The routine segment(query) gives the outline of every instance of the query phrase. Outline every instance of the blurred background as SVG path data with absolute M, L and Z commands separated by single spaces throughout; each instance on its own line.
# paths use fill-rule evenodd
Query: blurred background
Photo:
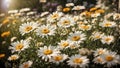
M 63 0 L 65 1 L 61 0 L 0 0 L 0 13 L 3 13 L 9 11 L 7 10 L 19 9 L 24 8 L 28 7 L 26 8 L 31 8 L 31 9 L 39 12 L 46 11 L 51 11 L 51 12 L 55 10 L 58 5 L 66 6 L 65 5 L 65 4 L 71 2 L 75 4 L 76 5 L 83 5 L 87 7 L 85 8 L 89 8 L 94 6 L 98 0 Z M 112 7 L 116 8 L 113 10 L 117 11 L 118 9 L 118 5 L 119 1 L 118 3 L 119 0 L 106 0 L 107 1 L 106 4 L 107 5 L 113 6 L 110 8 L 114 8 Z M 104 1 L 104 0 L 100 0 L 103 1 Z

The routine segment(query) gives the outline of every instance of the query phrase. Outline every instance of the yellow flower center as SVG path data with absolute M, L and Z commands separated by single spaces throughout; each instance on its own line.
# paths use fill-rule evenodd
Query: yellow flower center
M 112 38 L 106 38 L 105 41 L 109 42 L 111 39 Z
M 107 23 L 106 22 L 105 27 L 109 27 L 113 24 L 110 23 Z
M 5 56 L 5 54 L 0 54 L 0 58 L 6 57 Z
M 46 28 L 47 29 L 44 29 L 43 28 L 42 33 L 46 34 L 50 32 L 50 30 Z
M 11 60 L 16 60 L 18 58 L 15 56 L 11 56 Z
M 96 10 L 95 13 L 102 13 L 106 12 L 102 9 L 98 9 L 100 10 Z
M 91 12 L 87 12 L 84 14 L 88 17 L 92 16 L 91 15 Z
M 3 32 L 1 35 L 1 37 L 6 37 L 10 35 L 10 31 L 5 31 L 7 32 Z
M 104 53 L 103 50 L 101 50 L 99 51 L 98 52 L 99 55 Z
M 97 35 L 95 38 L 99 39 L 100 37 L 100 35 Z
M 69 47 L 74 48 L 75 48 L 75 45 L 72 45 Z
M 73 41 L 78 41 L 80 38 L 80 36 L 75 36 L 73 37 L 72 38 Z
M 29 64 L 25 63 L 27 64 L 24 64 L 23 68 L 29 68 Z
M 102 59 L 101 58 L 97 58 L 98 63 L 99 62 L 102 62 Z
M 95 8 L 91 8 L 90 11 L 94 11 L 98 9 L 94 7 Z
M 63 57 L 61 56 L 55 56 L 54 59 L 55 61 L 59 61 L 63 59 Z
M 44 50 L 44 54 L 47 55 L 49 55 L 53 53 L 53 51 L 51 50 Z
M 84 22 L 78 22 L 79 25 L 84 24 Z
M 108 61 L 112 61 L 114 58 L 111 56 L 106 56 L 105 60 L 106 59 Z
M 32 27 L 31 26 L 27 26 L 25 29 L 26 32 L 30 31 L 31 29 L 32 31 Z
M 63 12 L 67 12 L 70 11 L 70 8 L 65 8 L 64 7 Z
M 70 23 L 70 21 L 69 20 L 65 20 L 63 23 L 63 25 L 69 25 Z
M 10 20 L 9 19 L 5 19 L 2 23 L 3 25 L 8 23 Z
M 88 27 L 90 26 L 85 25 L 81 26 L 81 27 L 86 30 L 90 28 Z
M 76 58 L 72 61 L 75 63 L 80 64 L 84 61 L 83 60 L 79 58 Z
M 59 15 L 57 14 L 53 14 L 52 17 L 54 19 L 58 18 Z
M 17 44 L 15 48 L 17 49 L 15 50 L 20 50 L 24 47 L 23 44 L 19 43 L 21 44 Z
M 64 42 L 61 46 L 66 47 L 70 44 L 68 42 Z

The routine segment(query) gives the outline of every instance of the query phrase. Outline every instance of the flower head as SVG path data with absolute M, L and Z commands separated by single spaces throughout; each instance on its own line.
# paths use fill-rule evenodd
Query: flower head
M 67 60 L 68 64 L 69 65 L 75 67 L 79 66 L 80 67 L 86 67 L 88 65 L 89 61 L 90 60 L 86 58 L 88 57 L 79 55 L 74 55 L 73 57 L 72 55 L 68 61 Z
M 83 33 L 79 31 L 77 31 L 73 33 L 70 33 L 70 36 L 68 36 L 68 39 L 72 41 L 73 42 L 78 43 L 82 43 L 85 39 L 86 41 L 86 35 Z
M 25 62 L 18 67 L 20 68 L 30 68 L 32 66 L 33 62 L 32 61 L 29 61 Z
M 114 22 L 108 21 L 104 21 L 104 22 L 99 24 L 100 26 L 105 27 L 115 27 L 116 25 L 116 23 Z
M 120 60 L 120 56 L 115 53 L 117 52 L 110 52 L 112 51 L 108 52 L 100 56 L 104 59 L 103 60 L 107 65 L 107 67 L 110 67 L 119 63 L 120 63 L 119 60 Z
M 68 55 L 63 54 L 59 54 L 57 55 L 52 57 L 50 61 L 51 62 L 58 64 L 61 62 L 62 62 L 69 57 L 68 56 Z
M 0 54 L 0 59 L 6 56 L 5 55 L 5 54 Z
M 20 33 L 23 35 L 32 31 L 39 26 L 38 25 L 38 24 L 34 22 L 29 22 L 22 24 L 19 29 Z
M 89 30 L 93 27 L 91 25 L 87 25 L 81 24 L 83 25 L 79 25 L 79 29 L 84 30 L 82 31 Z
M 96 31 L 92 33 L 91 38 L 95 40 L 101 39 L 104 34 L 100 32 L 96 32 Z
M 17 60 L 19 57 L 19 55 L 15 54 L 13 55 L 12 55 L 7 59 L 11 61 L 13 60 Z
M 1 35 L 1 37 L 8 37 L 10 35 L 10 31 L 5 31 L 7 32 L 3 32 Z
M 12 52 L 19 52 L 24 50 L 28 48 L 29 46 L 29 42 L 26 40 L 19 40 L 21 41 L 13 42 L 10 44 L 13 45 L 8 48 L 12 50 Z
M 67 16 L 63 17 L 62 17 L 58 23 L 57 21 L 57 25 L 60 27 L 69 28 L 67 27 L 74 26 L 75 22 L 72 18 L 73 17 Z
M 42 37 L 46 36 L 50 36 L 55 34 L 55 31 L 56 27 L 57 26 L 48 24 L 46 25 L 42 25 L 42 26 L 37 28 L 35 31 L 38 36 L 42 36 Z
M 113 42 L 114 42 L 114 36 L 108 35 L 110 36 L 103 36 L 101 39 L 101 41 L 104 45 L 105 43 L 109 45 L 110 44 Z
M 41 56 L 43 60 L 47 61 L 49 58 L 49 60 L 54 56 L 55 56 L 61 52 L 55 47 L 53 46 L 47 46 L 49 47 L 45 46 L 44 47 L 40 47 L 40 49 L 38 51 L 38 55 L 40 58 Z
M 63 15 L 63 13 L 61 12 L 56 12 L 58 11 L 54 12 L 52 13 L 54 14 L 50 14 L 47 19 L 48 22 L 56 22 L 56 20 L 59 20 Z
M 101 64 L 105 64 L 104 60 L 101 56 L 97 56 L 99 57 L 96 57 L 93 59 L 94 63 Z
M 109 51 L 106 49 L 100 48 L 95 51 L 94 52 L 94 56 L 98 56 L 106 53 Z
M 63 8 L 63 12 L 69 12 L 70 10 L 70 8 L 66 7 L 67 8 Z

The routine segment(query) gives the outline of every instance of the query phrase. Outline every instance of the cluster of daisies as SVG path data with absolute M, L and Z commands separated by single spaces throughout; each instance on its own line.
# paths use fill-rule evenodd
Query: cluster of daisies
M 65 13 L 58 11 L 52 12 L 54 13 L 45 12 L 38 14 L 35 12 L 27 12 L 31 9 L 26 8 L 19 11 L 15 10 L 9 11 L 10 16 L 9 16 L 1 23 L 0 27 L 5 27 L 4 25 L 8 24 L 7 25 L 6 29 L 10 28 L 10 31 L 3 32 L 0 37 L 6 37 L 11 36 L 10 38 L 11 42 L 9 47 L 9 51 L 10 49 L 12 54 L 8 57 L 9 62 L 10 61 L 16 61 L 20 62 L 19 67 L 20 68 L 26 68 L 33 67 L 37 66 L 37 67 L 41 66 L 42 62 L 43 63 L 45 68 L 47 64 L 50 68 L 52 66 L 51 63 L 54 65 L 54 64 L 59 65 L 67 65 L 71 67 L 89 67 L 90 63 L 92 62 L 95 64 L 99 64 L 107 67 L 111 67 L 115 65 L 119 65 L 120 63 L 120 57 L 117 53 L 110 50 L 109 51 L 109 47 L 114 48 L 118 42 L 119 37 L 120 19 L 120 14 L 118 13 L 106 13 L 105 10 L 95 7 L 87 11 L 87 10 L 80 13 L 74 14 Z M 92 59 L 88 57 L 91 56 L 93 55 Z M 71 4 L 67 4 L 67 6 L 69 5 L 73 5 Z M 108 49 L 106 48 L 102 48 L 104 47 L 108 47 Z M 6 42 L 2 43 L 5 44 L 5 43 Z

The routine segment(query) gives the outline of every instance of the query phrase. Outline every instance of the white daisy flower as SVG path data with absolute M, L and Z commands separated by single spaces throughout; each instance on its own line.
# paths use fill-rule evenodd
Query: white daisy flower
M 19 41 L 11 43 L 12 46 L 11 46 L 8 48 L 12 50 L 12 52 L 19 52 L 24 50 L 28 48 L 29 46 L 29 42 L 25 40 L 20 40 L 22 41 Z
M 71 9 L 74 10 L 78 10 L 85 9 L 85 6 L 75 6 Z
M 113 42 L 114 42 L 114 36 L 108 35 L 110 36 L 102 36 L 101 41 L 104 45 L 105 43 L 109 45 L 110 44 Z
M 48 24 L 46 25 L 42 25 L 42 26 L 37 28 L 35 31 L 38 36 L 42 36 L 42 37 L 50 35 L 50 36 L 55 34 L 56 27 L 57 26 Z
M 68 58 L 68 55 L 63 54 L 59 54 L 57 55 L 52 57 L 50 61 L 51 62 L 58 64 L 61 62 L 62 62 Z
M 104 34 L 100 32 L 96 32 L 96 31 L 92 33 L 91 38 L 95 40 L 101 39 Z
M 66 17 L 62 17 L 58 23 L 57 21 L 57 25 L 60 27 L 64 27 L 67 28 L 71 26 L 74 26 L 75 22 L 72 17 L 68 16 L 64 16 Z
M 63 13 L 61 12 L 56 12 L 58 11 L 54 12 L 52 13 L 54 14 L 50 14 L 47 19 L 48 22 L 56 22 L 57 19 L 58 21 L 61 17 L 62 15 L 63 17 Z
M 20 33 L 23 35 L 32 31 L 39 26 L 37 23 L 33 22 L 28 22 L 23 24 L 22 24 L 19 29 Z
M 101 56 L 97 56 L 99 57 L 96 57 L 93 59 L 94 63 L 99 64 L 105 64 L 104 60 Z
M 74 3 L 68 3 L 67 2 L 66 7 L 69 7 L 74 6 Z
M 77 55 L 73 55 L 75 56 L 71 56 L 67 62 L 68 62 L 68 66 L 69 65 L 76 68 L 77 66 L 81 67 L 85 68 L 84 67 L 88 66 L 89 60 L 89 58 L 88 60 L 86 56 Z
M 107 67 L 112 67 L 110 66 L 117 65 L 119 62 L 120 64 L 120 56 L 115 53 L 117 52 L 108 52 L 100 56 L 104 59 L 103 60 L 107 65 Z
M 30 11 L 30 8 L 24 8 L 19 11 L 20 12 L 25 12 Z
M 79 31 L 74 32 L 76 33 L 70 33 L 70 35 L 68 37 L 69 40 L 73 42 L 78 43 L 78 44 L 81 43 L 85 40 L 86 40 L 86 35 L 83 33 Z
M 100 48 L 95 51 L 94 52 L 94 56 L 98 56 L 106 53 L 109 51 L 106 49 Z
M 11 14 L 18 13 L 18 10 L 10 10 L 9 9 L 8 14 Z
M 49 47 L 45 46 L 44 47 L 40 47 L 40 49 L 38 51 L 38 55 L 40 58 L 41 56 L 43 60 L 47 61 L 49 58 L 49 60 L 54 56 L 55 56 L 61 52 L 55 47 L 53 46 L 47 46 Z
M 107 21 L 103 21 L 105 22 L 98 24 L 102 27 L 115 27 L 116 25 L 116 23 L 115 22 Z
M 61 49 L 65 48 L 69 48 L 71 43 L 73 43 L 69 40 L 61 40 L 61 42 L 57 44 L 60 46 L 57 46 Z
M 29 61 L 25 62 L 18 67 L 20 68 L 30 68 L 32 66 L 33 62 L 32 61 Z
M 50 13 L 46 11 L 47 12 L 42 12 L 40 16 L 42 17 Z
M 83 25 L 79 25 L 79 29 L 80 29 L 84 31 L 86 30 L 90 30 L 92 27 L 93 26 L 89 25 L 81 24 Z
M 28 12 L 27 15 L 32 15 L 38 13 L 35 11 L 30 11 L 32 12 Z
M 12 61 L 13 60 L 17 60 L 19 57 L 19 55 L 15 54 L 10 56 L 9 56 L 8 60 Z
M 76 43 L 71 41 L 70 45 L 69 45 L 71 49 L 74 49 L 79 47 L 81 46 Z

